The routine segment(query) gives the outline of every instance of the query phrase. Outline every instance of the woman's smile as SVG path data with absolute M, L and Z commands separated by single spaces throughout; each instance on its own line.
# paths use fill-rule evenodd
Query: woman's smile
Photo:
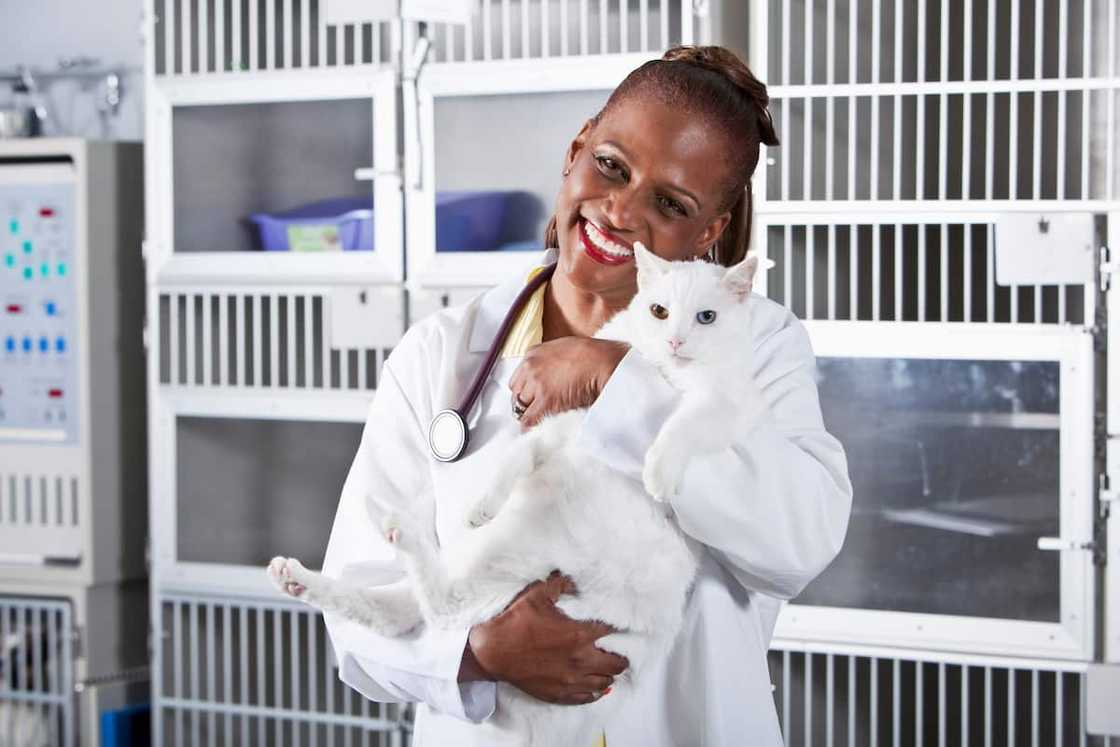
M 583 248 L 586 254 L 600 264 L 616 266 L 632 261 L 634 255 L 632 246 L 616 237 L 586 218 L 581 217 L 578 222 L 578 228 Z

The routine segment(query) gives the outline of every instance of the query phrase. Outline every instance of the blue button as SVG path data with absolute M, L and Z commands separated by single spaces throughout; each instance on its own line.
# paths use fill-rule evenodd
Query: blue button
M 32 242 L 29 240 L 25 240 L 23 243 L 23 249 L 24 253 L 28 253 L 28 254 L 32 252 Z
M 66 272 L 66 267 L 65 263 L 60 262 L 57 266 L 57 274 L 60 276 L 65 276 Z
M 15 257 L 12 253 L 7 253 L 5 257 L 5 264 L 9 267 L 15 267 Z
M 16 348 L 16 342 L 14 337 L 8 336 L 5 340 L 5 348 L 7 352 L 14 352 Z
M 14 235 L 19 233 L 19 223 L 17 219 L 13 218 L 9 221 L 10 232 Z
M 39 348 L 40 352 L 45 353 L 49 351 L 49 342 L 48 338 L 44 336 L 39 339 Z
M 32 341 L 30 337 L 25 336 L 22 340 L 22 348 L 24 352 L 30 352 L 32 349 Z
M 45 310 L 47 315 L 52 316 L 56 315 L 57 311 L 57 305 L 53 302 L 46 302 L 45 306 Z
M 33 276 L 33 271 L 31 267 L 25 267 L 23 271 L 23 275 L 26 280 L 31 280 Z
M 55 348 L 58 353 L 63 353 L 66 349 L 66 343 L 64 337 L 58 337 L 55 341 Z

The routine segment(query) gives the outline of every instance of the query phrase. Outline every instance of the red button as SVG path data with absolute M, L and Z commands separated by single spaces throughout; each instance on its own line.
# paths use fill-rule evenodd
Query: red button
M 22 312 L 22 307 L 18 304 L 9 304 L 6 308 L 7 312 L 11 314 L 17 314 Z
M 54 216 L 55 212 L 52 208 L 48 207 L 41 207 L 38 214 L 42 217 L 48 218 Z
M 59 388 L 53 388 L 48 390 L 48 397 L 54 399 L 62 398 L 63 394 L 63 390 Z

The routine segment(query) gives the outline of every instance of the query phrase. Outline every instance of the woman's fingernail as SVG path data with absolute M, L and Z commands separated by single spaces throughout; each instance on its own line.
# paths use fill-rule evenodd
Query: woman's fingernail
M 610 694 L 612 687 L 608 686 L 602 693 L 603 696 Z

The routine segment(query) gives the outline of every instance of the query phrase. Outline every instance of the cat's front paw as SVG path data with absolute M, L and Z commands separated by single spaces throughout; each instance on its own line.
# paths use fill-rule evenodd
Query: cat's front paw
M 680 455 L 679 451 L 667 448 L 660 442 L 656 442 L 648 451 L 645 459 L 643 471 L 643 483 L 647 493 L 657 502 L 667 502 L 675 496 L 683 475 L 686 462 Z
M 307 587 L 304 582 L 307 570 L 297 559 L 278 556 L 272 559 L 267 569 L 268 575 L 274 586 L 280 591 L 297 599 L 301 599 L 306 595 Z
M 494 517 L 496 512 L 492 507 L 494 502 L 488 497 L 484 497 L 476 503 L 466 514 L 465 521 L 468 527 L 475 529 L 488 524 Z

